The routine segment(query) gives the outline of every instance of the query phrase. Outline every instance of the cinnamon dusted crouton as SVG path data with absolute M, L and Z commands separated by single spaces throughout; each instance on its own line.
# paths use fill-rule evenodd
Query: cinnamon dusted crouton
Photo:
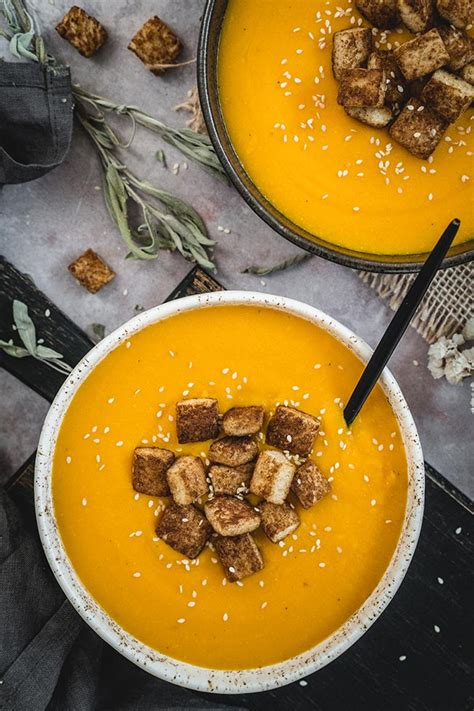
M 231 582 L 238 581 L 255 573 L 264 568 L 264 562 L 259 549 L 250 533 L 247 533 L 239 536 L 215 537 L 214 542 L 215 550 L 225 571 L 227 579 Z
M 474 4 L 473 0 L 436 0 L 437 8 L 439 15 L 452 25 L 459 29 L 465 28 L 471 20 L 474 12 Z
M 397 0 L 397 5 L 401 20 L 410 31 L 414 33 L 426 32 L 433 24 L 434 14 L 434 0 Z
M 474 61 L 474 39 L 462 31 L 451 26 L 440 26 L 438 30 L 442 39 L 449 56 L 448 68 L 456 72 L 470 62 Z
M 262 429 L 264 417 L 264 409 L 260 406 L 249 406 L 245 407 L 236 407 L 229 410 L 224 414 L 222 422 L 223 430 L 226 435 L 237 436 L 243 436 L 256 434 Z
M 215 463 L 222 464 L 232 467 L 235 467 L 246 464 L 255 459 L 258 453 L 258 447 L 255 441 L 250 437 L 234 437 L 228 436 L 215 441 L 211 444 L 208 455 L 210 460 Z
M 218 400 L 211 398 L 193 398 L 195 399 L 182 400 L 176 404 L 176 418 L 177 434 L 179 443 L 184 443 L 204 441 L 216 438 L 219 433 L 219 421 Z
M 470 105 L 474 98 L 474 87 L 463 79 L 443 70 L 437 70 L 426 85 L 422 94 L 422 99 L 426 105 L 444 119 L 450 123 L 455 122 Z
M 338 94 L 337 101 L 345 107 L 357 108 L 372 107 L 380 107 L 384 106 L 386 88 L 385 75 L 384 70 L 374 69 L 355 68 L 346 70 L 341 77 Z
M 215 531 L 222 536 L 236 536 L 251 532 L 258 528 L 260 524 L 260 514 L 251 506 L 247 502 L 231 496 L 218 496 L 206 502 L 204 508 L 207 519 Z
M 175 502 L 180 505 L 189 505 L 208 492 L 208 485 L 206 479 L 205 468 L 202 461 L 199 457 L 189 456 L 182 456 L 177 459 L 167 471 L 167 479 L 171 494 Z
M 172 29 L 157 16 L 153 16 L 137 32 L 129 43 L 128 47 L 145 65 L 150 71 L 156 75 L 160 74 L 169 65 L 174 62 L 181 50 L 181 42 Z
M 313 461 L 309 460 L 297 469 L 297 471 L 291 485 L 291 490 L 295 493 L 303 508 L 308 509 L 323 498 L 331 489 L 330 483 L 321 473 L 319 469 Z
M 73 6 L 58 24 L 56 27 L 57 32 L 80 52 L 84 57 L 89 58 L 100 49 L 107 39 L 107 33 L 105 29 L 97 19 L 89 15 L 81 8 L 77 6 Z
M 365 63 L 372 49 L 372 33 L 370 28 L 351 28 L 336 32 L 333 37 L 332 58 L 332 62 L 333 72 L 336 79 L 340 80 L 345 70 L 360 67 Z
M 381 29 L 389 29 L 395 27 L 399 22 L 399 18 L 396 0 L 356 0 L 355 4 L 360 13 L 374 26 Z
M 291 484 L 296 468 L 281 452 L 273 450 L 265 450 L 260 455 L 255 466 L 250 485 L 250 492 L 276 504 L 283 504 L 289 492 Z
M 320 422 L 316 417 L 295 408 L 284 406 L 278 406 L 268 425 L 266 436 L 267 443 L 284 451 L 304 457 L 309 456 L 312 450 L 315 438 L 318 432 L 320 426 Z
M 166 475 L 168 469 L 174 461 L 175 457 L 174 453 L 166 449 L 158 447 L 138 447 L 134 450 L 133 461 L 132 478 L 133 488 L 138 492 L 153 496 L 170 496 L 170 491 Z
M 200 554 L 212 531 L 211 526 L 201 512 L 194 505 L 182 506 L 171 503 L 164 511 L 156 528 L 156 534 L 171 547 L 190 559 L 194 559 Z
M 96 293 L 108 283 L 115 278 L 115 272 L 104 262 L 100 256 L 91 249 L 89 249 L 70 264 L 68 269 L 80 284 L 91 293 Z
M 415 98 L 411 98 L 391 126 L 389 130 L 390 136 L 418 158 L 427 159 L 435 149 L 449 124 L 428 108 L 419 100 Z
M 386 92 L 385 95 L 385 102 L 390 105 L 399 104 L 403 102 L 407 94 L 407 85 L 405 80 L 392 53 L 387 51 L 381 51 L 379 50 L 370 54 L 367 65 L 368 69 L 377 69 L 385 71 Z
M 295 531 L 301 523 L 297 513 L 288 503 L 278 505 L 265 501 L 260 505 L 261 515 L 261 523 L 264 532 L 273 543 L 277 543 Z
M 383 128 L 389 123 L 392 118 L 392 111 L 388 107 L 372 108 L 354 108 L 348 107 L 344 109 L 348 115 L 362 123 L 377 128 Z
M 445 47 L 441 37 L 437 29 L 433 29 L 426 33 L 421 35 L 401 45 L 392 52 L 404 76 L 408 80 L 412 80 L 430 73 L 434 71 L 445 64 L 449 61 L 449 55 Z
M 472 85 L 474 85 L 474 62 L 472 62 L 463 67 L 461 71 L 461 75 L 463 79 Z
M 251 477 L 254 467 L 248 464 L 240 467 L 234 468 L 223 465 L 212 465 L 208 473 L 211 483 L 212 491 L 217 495 L 243 495 L 247 494 Z

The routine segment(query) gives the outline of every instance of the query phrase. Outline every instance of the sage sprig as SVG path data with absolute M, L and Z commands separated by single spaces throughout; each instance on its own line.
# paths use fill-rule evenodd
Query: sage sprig
M 41 339 L 37 340 L 36 333 L 36 329 L 34 323 L 29 315 L 27 305 L 18 300 L 13 300 L 13 318 L 15 327 L 23 346 L 17 345 L 11 338 L 8 342 L 0 339 L 0 349 L 4 351 L 7 355 L 18 358 L 21 358 L 30 356 L 59 372 L 67 374 L 72 371 L 72 367 L 63 361 L 63 355 L 52 349 L 42 344 Z
M 119 157 L 120 150 L 129 148 L 134 138 L 137 124 L 154 132 L 189 158 L 214 175 L 220 177 L 225 176 L 208 136 L 197 133 L 189 129 L 173 129 L 135 106 L 119 105 L 105 98 L 88 92 L 77 85 L 73 85 L 73 93 L 76 103 L 76 115 L 97 149 L 104 172 L 105 200 L 107 208 L 129 249 L 128 257 L 139 259 L 156 259 L 160 250 L 177 250 L 186 258 L 209 270 L 215 268 L 208 251 L 214 243 L 209 239 L 204 223 L 196 211 L 184 201 L 146 181 L 138 178 Z M 0 0 L 0 11 L 6 20 L 7 30 L 1 32 L 10 42 L 10 51 L 17 57 L 47 64 L 53 68 L 57 64 L 56 59 L 48 55 L 33 18 L 26 10 L 23 0 Z M 109 114 L 124 116 L 131 122 L 132 130 L 128 141 L 122 141 L 106 119 Z M 135 225 L 131 217 L 133 204 L 138 208 L 139 220 Z
M 243 270 L 242 273 L 248 273 L 261 276 L 265 276 L 282 271 L 295 266 L 304 262 L 311 258 L 313 256 L 308 253 L 302 253 L 289 258 L 283 262 L 270 266 L 260 266 L 256 265 L 250 266 Z

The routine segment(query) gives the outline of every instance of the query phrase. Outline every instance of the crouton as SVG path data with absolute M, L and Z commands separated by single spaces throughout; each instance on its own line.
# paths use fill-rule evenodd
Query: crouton
M 280 505 L 265 501 L 259 507 L 261 511 L 261 523 L 263 531 L 273 543 L 277 543 L 297 529 L 300 524 L 299 516 L 294 509 L 287 503 Z
M 440 16 L 452 25 L 459 29 L 463 29 L 468 25 L 472 18 L 474 11 L 474 4 L 473 0 L 436 0 L 437 9 Z
M 251 532 L 258 528 L 260 524 L 260 514 L 251 506 L 247 502 L 231 496 L 218 496 L 211 499 L 206 502 L 204 508 L 207 519 L 215 531 L 222 536 L 236 536 Z
M 438 30 L 449 55 L 449 61 L 446 66 L 453 71 L 457 71 L 474 60 L 474 39 L 464 32 L 451 26 L 440 26 Z
M 426 85 L 422 94 L 422 100 L 426 105 L 449 123 L 455 122 L 470 105 L 474 98 L 474 87 L 463 79 L 443 70 L 437 70 Z
M 248 406 L 246 407 L 236 407 L 229 410 L 224 414 L 222 422 L 224 433 L 231 436 L 243 436 L 256 434 L 262 429 L 264 416 L 264 409 L 260 406 Z
M 296 470 L 296 466 L 288 460 L 283 453 L 273 450 L 266 450 L 260 454 L 255 467 L 250 484 L 250 492 L 276 504 L 283 504 L 289 492 L 292 479 Z
M 200 497 L 208 492 L 208 485 L 206 479 L 205 468 L 202 461 L 199 457 L 191 456 L 182 456 L 177 459 L 169 468 L 166 475 L 171 494 L 175 502 L 180 505 L 187 505 L 192 503 Z
M 434 0 L 397 0 L 397 5 L 400 17 L 402 21 L 411 32 L 416 33 L 426 32 L 433 24 L 434 12 Z
M 461 71 L 461 75 L 464 80 L 468 82 L 472 85 L 474 85 L 474 62 L 473 62 L 464 66 Z
M 256 442 L 250 437 L 234 437 L 228 436 L 215 441 L 211 444 L 208 455 L 210 460 L 215 463 L 222 464 L 232 467 L 235 467 L 246 464 L 255 459 L 258 453 L 258 447 Z
M 115 278 L 115 272 L 104 262 L 100 256 L 91 249 L 88 249 L 68 266 L 68 269 L 80 284 L 91 293 L 96 293 L 108 283 Z
M 348 107 L 344 109 L 348 115 L 364 124 L 377 128 L 383 128 L 389 123 L 392 118 L 392 111 L 388 107 L 372 108 L 358 108 Z
M 448 123 L 424 105 L 420 100 L 413 97 L 408 102 L 389 129 L 390 136 L 418 158 L 427 159 L 435 149 L 447 127 Z
M 399 18 L 396 0 L 356 0 L 355 4 L 360 13 L 374 26 L 381 29 L 389 29 L 395 27 L 399 22 Z
M 433 29 L 428 32 L 418 36 L 413 39 L 401 45 L 392 52 L 404 76 L 408 80 L 412 80 L 430 73 L 434 71 L 449 61 L 449 55 L 445 47 L 441 37 L 437 29 Z
M 248 493 L 248 488 L 254 467 L 251 465 L 243 465 L 240 467 L 234 468 L 223 465 L 212 465 L 208 473 L 211 483 L 212 490 L 215 495 L 234 495 L 239 494 L 244 495 Z
M 89 15 L 81 8 L 77 6 L 73 6 L 56 26 L 56 31 L 73 46 L 79 53 L 88 58 L 95 54 L 103 45 L 107 39 L 107 33 L 105 29 L 95 17 Z
M 304 457 L 309 456 L 312 450 L 316 436 L 320 426 L 320 422 L 316 417 L 295 408 L 283 406 L 278 406 L 268 425 L 266 436 L 267 443 L 284 451 Z
M 306 510 L 322 499 L 330 490 L 331 486 L 327 479 L 322 475 L 316 464 L 313 461 L 309 460 L 302 464 L 297 470 L 291 485 L 291 489 Z
M 383 70 L 385 74 L 386 89 L 385 96 L 385 102 L 390 105 L 403 103 L 407 93 L 407 86 L 404 78 L 392 53 L 387 51 L 375 51 L 369 57 L 367 67 L 369 69 L 376 69 Z
M 370 28 L 351 28 L 336 32 L 333 37 L 332 58 L 332 65 L 335 78 L 339 80 L 345 70 L 360 67 L 364 64 L 368 57 L 372 48 L 372 33 Z
M 195 398 L 179 401 L 176 405 L 176 422 L 178 441 L 180 443 L 198 442 L 216 438 L 219 434 L 219 421 L 218 400 L 211 398 Z
M 138 492 L 146 494 L 150 496 L 170 496 L 170 491 L 166 475 L 168 469 L 174 461 L 175 457 L 174 453 L 166 449 L 158 447 L 137 447 L 134 451 L 132 469 L 132 478 L 133 488 Z
M 231 582 L 238 581 L 255 573 L 264 568 L 264 560 L 250 532 L 242 535 L 233 537 L 228 536 L 226 537 L 217 536 L 213 541 L 216 553 L 225 571 L 227 579 Z
M 171 503 L 164 511 L 160 519 L 156 528 L 156 534 L 171 547 L 190 559 L 196 558 L 202 550 L 212 532 L 212 528 L 200 510 L 191 505 L 187 506 L 176 505 L 175 503 Z
M 355 68 L 346 70 L 341 77 L 338 94 L 337 101 L 345 107 L 357 108 L 372 107 L 380 107 L 384 106 L 386 87 L 384 70 L 374 69 Z
M 161 20 L 158 16 L 154 16 L 147 21 L 136 33 L 128 45 L 128 49 L 132 51 L 145 65 L 150 71 L 156 75 L 160 74 L 167 66 L 174 62 L 181 50 L 181 43 L 179 39 L 170 27 Z

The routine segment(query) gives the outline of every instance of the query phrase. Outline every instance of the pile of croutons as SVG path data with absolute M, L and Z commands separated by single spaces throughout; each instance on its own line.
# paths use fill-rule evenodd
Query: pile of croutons
M 384 30 L 395 28 L 402 23 L 417 36 L 390 51 L 373 50 L 373 29 L 361 27 L 345 29 L 334 34 L 332 59 L 334 76 L 339 82 L 338 102 L 352 118 L 376 128 L 389 127 L 390 136 L 418 158 L 428 159 L 437 146 L 448 126 L 458 120 L 474 99 L 474 41 L 464 30 L 472 18 L 473 0 L 432 0 L 356 0 L 356 6 L 363 16 L 375 27 Z
M 190 559 L 196 559 L 208 541 L 216 553 L 230 582 L 238 581 L 262 569 L 264 565 L 262 555 L 251 534 L 260 526 L 271 542 L 278 543 L 297 528 L 300 522 L 295 506 L 286 500 L 291 490 L 304 508 L 310 508 L 330 491 L 330 484 L 313 461 L 309 459 L 320 425 L 319 419 L 296 408 L 279 405 L 269 420 L 265 438 L 266 444 L 277 449 L 260 449 L 259 442 L 263 442 L 264 409 L 260 406 L 235 407 L 220 415 L 217 399 L 199 398 L 180 401 L 176 406 L 177 437 L 180 444 L 213 440 L 208 451 L 208 469 L 201 457 L 188 455 L 176 457 L 174 452 L 160 447 L 139 447 L 135 449 L 133 459 L 133 487 L 137 492 L 155 496 L 171 496 L 172 500 L 165 509 L 156 528 L 156 534 L 171 547 Z M 250 493 L 262 500 L 254 506 L 245 498 Z M 203 506 L 198 505 L 203 496 L 205 501 Z

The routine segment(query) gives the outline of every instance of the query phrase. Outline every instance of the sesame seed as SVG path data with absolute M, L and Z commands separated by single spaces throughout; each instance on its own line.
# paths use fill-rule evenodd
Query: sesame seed
M 116 446 L 119 447 L 123 446 L 124 442 L 120 440 L 121 441 L 117 441 L 116 444 Z
M 82 506 L 86 506 L 87 504 L 87 500 L 88 499 L 84 498 L 82 500 Z
M 399 661 L 404 662 L 407 658 L 407 656 L 405 655 L 403 655 L 399 657 Z
M 434 630 L 436 633 L 440 633 L 440 631 L 441 631 L 439 626 L 435 624 L 434 626 Z
M 376 499 L 372 499 L 370 503 L 371 503 L 371 506 L 375 506 L 377 502 Z
M 133 577 L 137 578 L 141 577 L 141 573 L 139 572 L 134 572 L 133 575 Z
M 70 456 L 67 456 L 66 459 L 66 463 L 69 464 L 71 463 L 72 459 Z
M 320 568 L 325 568 L 326 566 L 327 565 L 323 562 L 320 562 L 319 565 Z
M 439 577 L 438 576 L 437 581 L 440 585 L 444 584 L 444 582 L 443 578 Z
M 180 618 L 176 620 L 178 621 L 177 622 L 180 624 L 186 623 L 184 622 L 186 621 L 185 618 Z
M 224 613 L 223 617 L 223 621 L 226 622 L 228 619 L 229 618 L 228 613 Z
M 455 530 L 455 534 L 458 535 L 462 532 L 462 528 L 460 527 L 459 527 Z
M 306 680 L 302 680 L 299 682 L 300 686 L 304 687 L 307 686 L 308 682 Z

